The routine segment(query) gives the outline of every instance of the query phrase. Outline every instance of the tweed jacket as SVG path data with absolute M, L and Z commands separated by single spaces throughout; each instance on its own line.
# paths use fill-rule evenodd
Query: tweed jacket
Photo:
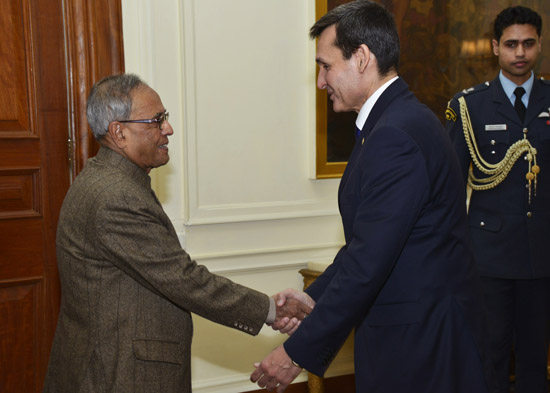
M 190 352 L 193 329 L 191 312 L 213 321 L 254 335 L 258 333 L 266 319 L 269 309 L 268 296 L 211 273 L 191 259 L 181 247 L 173 226 L 152 191 L 148 174 L 119 154 L 102 146 L 96 157 L 90 159 L 67 193 L 60 213 L 56 245 L 62 292 L 60 313 L 43 392 L 62 393 L 140 392 L 179 393 L 191 392 Z
M 529 166 L 524 154 L 518 159 L 504 181 L 492 189 L 472 192 L 469 207 L 469 225 L 477 264 L 481 275 L 491 277 L 507 279 L 528 279 L 550 277 L 550 259 L 548 255 L 548 242 L 550 232 L 550 82 L 535 78 L 523 124 L 505 93 L 498 76 L 491 82 L 487 82 L 458 93 L 449 103 L 446 126 L 458 156 L 463 176 L 466 181 L 472 159 L 465 140 L 458 99 L 463 96 L 466 102 L 477 144 L 483 159 L 491 164 L 496 164 L 503 159 L 511 145 L 525 137 L 537 151 L 537 164 L 540 168 L 536 184 L 532 184 L 530 202 L 526 176 Z M 474 165 L 474 175 L 478 178 L 487 178 Z

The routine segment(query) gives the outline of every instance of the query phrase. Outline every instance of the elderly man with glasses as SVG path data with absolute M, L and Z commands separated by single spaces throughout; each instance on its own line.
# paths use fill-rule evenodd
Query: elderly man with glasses
M 87 106 L 87 118 L 95 137 L 101 145 L 98 154 L 89 160 L 68 191 L 60 213 L 56 244 L 62 294 L 60 313 L 43 392 L 69 393 L 132 392 L 191 393 L 190 352 L 193 329 L 191 316 L 192 312 L 210 320 L 256 336 L 265 323 L 295 323 L 312 311 L 300 302 L 282 306 L 276 305 L 271 297 L 211 273 L 191 259 L 181 247 L 176 232 L 151 188 L 149 171 L 168 162 L 168 137 L 174 133 L 159 95 L 136 75 L 124 74 L 107 77 L 92 87 Z

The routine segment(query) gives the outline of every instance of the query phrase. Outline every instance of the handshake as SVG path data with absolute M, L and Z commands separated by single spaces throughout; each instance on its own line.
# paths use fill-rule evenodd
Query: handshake
M 272 391 L 276 390 L 278 393 L 282 393 L 295 378 L 299 375 L 302 370 L 287 354 L 282 344 L 281 345 L 274 350 L 260 363 L 254 363 L 255 370 L 250 376 L 251 382 L 257 382 L 260 387 Z M 299 326 L 302 320 L 311 312 L 315 305 L 315 301 L 307 294 L 293 289 L 287 289 L 272 296 L 276 304 L 276 314 L 275 321 L 269 325 L 275 330 L 291 335 Z
M 312 310 L 316 303 L 306 293 L 291 289 L 287 289 L 272 296 L 275 301 L 276 307 L 276 314 L 275 321 L 269 325 L 275 330 L 290 335 L 297 329 L 301 322 Z

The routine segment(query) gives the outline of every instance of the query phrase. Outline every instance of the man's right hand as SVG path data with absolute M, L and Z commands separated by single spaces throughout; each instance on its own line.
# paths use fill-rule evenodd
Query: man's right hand
M 315 305 L 315 301 L 308 295 L 306 293 L 289 288 L 272 296 L 276 303 L 276 319 L 270 326 L 275 330 L 291 335 L 298 327 L 300 323 L 312 310 Z

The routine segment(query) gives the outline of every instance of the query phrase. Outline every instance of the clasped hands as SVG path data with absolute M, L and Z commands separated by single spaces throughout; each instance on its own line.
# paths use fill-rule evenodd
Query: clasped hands
M 300 366 L 296 365 L 288 355 L 282 344 L 275 349 L 260 363 L 254 363 L 255 370 L 250 376 L 251 382 L 257 382 L 261 388 L 265 387 L 269 391 L 274 391 L 276 388 L 277 393 L 282 393 L 295 378 L 299 375 L 302 370 Z M 287 289 L 273 296 L 277 307 L 275 320 L 270 326 L 275 330 L 291 335 L 299 326 L 301 322 L 311 311 L 315 305 L 315 301 L 307 294 L 293 289 Z

